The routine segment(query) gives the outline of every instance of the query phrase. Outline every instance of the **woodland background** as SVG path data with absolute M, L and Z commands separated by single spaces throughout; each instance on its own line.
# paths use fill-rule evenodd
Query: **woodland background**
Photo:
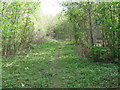
M 110 74 L 109 78 L 105 77 L 104 79 L 96 78 L 99 83 L 104 80 L 102 84 L 97 84 L 99 85 L 95 87 L 118 87 L 118 68 L 120 57 L 120 2 L 68 2 L 70 1 L 61 3 L 64 8 L 61 13 L 55 16 L 48 15 L 44 16 L 40 11 L 41 9 L 40 2 L 0 2 L 0 18 L 1 22 L 0 27 L 2 36 L 0 44 L 2 45 L 1 51 L 3 60 L 3 87 L 42 87 L 53 87 L 57 86 L 66 87 L 88 87 L 92 86 L 94 88 L 96 84 L 92 83 L 93 80 L 85 78 L 86 82 L 82 82 L 76 81 L 78 83 L 73 83 L 77 76 L 70 77 L 75 79 L 70 79 L 69 84 L 66 80 L 64 85 L 58 83 L 58 85 L 51 84 L 45 80 L 42 81 L 42 78 L 34 84 L 29 82 L 29 79 L 33 77 L 26 75 L 25 76 L 21 74 L 26 73 L 34 72 L 34 69 L 39 69 L 40 63 L 38 65 L 39 59 L 41 60 L 42 56 L 37 56 L 32 54 L 28 54 L 35 50 L 36 50 L 37 55 L 43 54 L 51 50 L 59 54 L 56 55 L 54 52 L 52 60 L 61 57 L 61 52 L 70 52 L 64 55 L 70 55 L 69 57 L 62 61 L 60 61 L 64 63 L 67 59 L 68 64 L 74 65 L 74 63 L 68 60 L 73 60 L 81 65 L 85 65 L 89 62 L 91 65 L 95 64 L 96 66 L 91 70 L 96 74 L 95 68 L 99 69 L 105 65 L 110 68 L 106 69 L 109 71 L 102 69 L 101 71 L 104 77 L 106 72 L 108 76 Z M 37 60 L 34 67 L 25 66 L 27 65 L 31 65 L 29 59 L 33 57 L 33 61 Z M 52 66 L 46 68 L 46 69 L 51 68 L 55 68 L 59 65 L 54 62 Z M 58 76 L 53 77 L 60 81 L 57 77 L 61 77 L 58 68 L 57 71 Z M 45 60 L 53 55 L 50 54 L 45 54 Z M 19 68 L 24 68 L 28 67 L 28 72 L 24 72 L 24 70 Z M 79 65 L 75 65 L 79 70 L 81 69 Z M 70 66 L 69 70 L 73 70 L 73 66 Z M 28 77 L 24 82 L 23 77 Z M 25 65 L 21 67 L 23 60 Z M 83 73 L 89 72 L 90 68 Z M 61 50 L 57 49 L 60 45 L 64 45 L 60 46 Z M 72 59 L 71 54 L 75 54 L 73 58 Z M 74 52 L 70 51 L 70 46 Z M 54 84 L 58 81 L 53 80 Z M 62 49 L 65 45 L 69 45 L 64 48 Z M 78 77 L 82 74 L 78 73 Z M 38 73 L 35 77 L 39 77 Z M 19 82 L 18 77 L 21 78 Z M 106 85 L 104 81 L 108 82 Z M 63 67 L 68 65 L 64 64 Z M 54 70 L 50 73 L 54 73 Z M 89 75 L 85 77 L 91 77 Z M 15 83 L 17 79 L 18 83 Z M 90 83 L 87 86 L 86 83 Z M 52 75 L 49 74 L 48 77 Z M 92 75 L 95 77 L 100 77 L 96 76 Z M 43 63 L 44 65 L 47 63 Z M 33 81 L 36 79 L 32 79 Z M 38 85 L 36 84 L 41 83 Z

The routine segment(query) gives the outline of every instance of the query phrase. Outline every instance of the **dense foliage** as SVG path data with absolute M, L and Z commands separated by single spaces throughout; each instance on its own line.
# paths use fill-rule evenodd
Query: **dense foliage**
M 61 3 L 63 7 L 63 11 L 56 16 L 48 15 L 43 15 L 41 8 L 41 3 L 37 0 L 38 2 L 23 2 L 12 2 L 12 0 L 9 0 L 9 2 L 0 2 L 0 34 L 2 34 L 0 45 L 2 45 L 2 61 L 2 77 L 2 87 L 0 84 L 0 87 L 7 88 L 120 88 L 119 81 L 120 76 L 118 71 L 118 67 L 120 58 L 120 2 L 75 2 L 72 0 L 68 0 L 65 2 Z
M 76 44 L 79 44 L 83 46 L 84 47 L 91 49 L 91 53 L 90 53 L 94 60 L 97 61 L 101 60 L 111 62 L 118 62 L 118 59 L 120 59 L 119 54 L 120 42 L 119 44 L 120 38 L 119 39 L 120 33 L 120 12 L 120 6 L 118 2 L 70 2 L 66 3 L 63 3 L 64 8 L 63 15 L 66 15 L 65 20 L 63 20 L 64 24 L 66 22 L 66 18 L 67 18 L 67 22 L 69 25 L 69 28 L 67 28 L 74 33 L 72 33 L 74 37 L 74 39 Z M 67 25 L 63 26 L 61 27 L 67 27 L 65 26 Z M 73 30 L 73 32 L 70 28 L 72 28 Z M 70 24 L 68 23 L 72 23 L 72 25 Z M 65 30 L 64 32 L 61 33 L 65 33 Z
M 39 3 L 27 2 L 26 3 L 22 2 L 13 2 L 9 3 L 5 2 L 2 2 L 1 5 L 2 5 L 1 8 L 2 6 L 1 13 L 1 18 L 0 18 L 2 22 L 1 23 L 2 27 L 1 25 L 2 33 L 2 55 L 4 55 L 15 54 L 18 50 L 22 50 L 30 47 L 30 46 L 32 39 L 33 35 L 32 35 L 34 28 L 34 23 L 31 21 L 30 14 L 34 12 L 34 11 L 39 5 Z

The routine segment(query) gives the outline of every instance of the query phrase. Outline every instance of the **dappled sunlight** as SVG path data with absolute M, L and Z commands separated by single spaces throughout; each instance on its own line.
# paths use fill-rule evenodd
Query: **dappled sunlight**
M 46 52 L 36 53 L 31 53 L 26 56 L 26 57 L 33 56 L 39 56 L 50 55 L 48 54 L 52 52 L 50 51 Z
M 62 56 L 57 58 L 62 59 L 64 59 L 70 56 Z
M 36 2 L 21 2 L 13 2 L 10 0 L 3 2 L 4 0 L 0 3 L 1 13 L 1 30 L 0 34 L 2 35 L 0 43 L 2 47 L 1 53 L 2 57 L 2 64 L 0 64 L 2 67 L 2 89 L 13 88 L 73 88 L 118 88 L 120 87 L 118 78 L 120 78 L 118 70 L 119 68 L 118 63 L 119 65 L 119 36 L 118 32 L 120 31 L 120 22 L 119 24 L 120 19 L 119 10 L 120 2 L 96 2 L 98 1 L 90 2 L 91 1 L 85 2 L 81 2 L 74 0 L 35 0 Z
M 11 62 L 13 63 L 8 63 L 4 66 L 6 67 L 9 67 L 13 65 L 15 63 Z
M 39 48 L 37 49 L 37 53 L 32 53 L 32 51 L 27 54 L 26 58 L 22 58 L 21 60 L 16 60 L 20 58 L 18 56 L 15 61 L 17 62 L 10 63 L 6 63 L 4 67 L 3 65 L 3 68 L 9 70 L 9 72 L 14 69 L 16 68 L 16 74 L 12 73 L 11 76 L 8 73 L 8 72 L 3 72 L 4 75 L 7 75 L 7 77 L 14 77 L 14 79 L 11 79 L 16 81 L 18 78 L 19 76 L 20 81 L 16 83 L 12 82 L 11 83 L 16 85 L 16 86 L 20 83 L 22 83 L 26 86 L 24 87 L 28 87 L 27 85 L 31 86 L 34 85 L 34 87 L 38 87 L 40 83 L 42 83 L 40 87 L 60 87 L 58 86 L 65 87 L 88 87 L 102 87 L 104 83 L 104 85 L 109 86 L 109 84 L 108 80 L 109 80 L 115 84 L 118 82 L 116 82 L 118 75 L 118 74 L 116 66 L 112 64 L 109 67 L 109 64 L 106 64 L 96 65 L 100 63 L 94 63 L 85 58 L 80 58 L 76 55 L 73 52 L 74 49 L 72 49 L 73 45 L 70 45 L 63 43 L 58 46 L 58 44 L 54 44 L 54 49 L 53 46 L 49 47 L 46 47 L 51 45 L 51 43 L 46 43 L 44 47 L 42 46 L 44 49 Z M 30 83 L 29 80 L 36 80 L 36 82 Z M 4 76 L 4 82 L 2 83 L 9 82 L 5 78 Z M 26 80 L 27 79 L 26 83 L 24 83 L 22 82 Z M 19 73 L 21 69 L 22 71 L 23 69 L 22 73 Z M 98 86 L 96 82 L 100 83 Z M 25 77 L 26 79 L 23 78 Z

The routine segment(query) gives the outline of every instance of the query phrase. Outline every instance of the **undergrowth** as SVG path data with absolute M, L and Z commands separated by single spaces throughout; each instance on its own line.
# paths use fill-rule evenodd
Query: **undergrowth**
M 11 56 L 7 57 L 8 58 L 3 57 L 3 71 L 2 69 L 3 77 L 3 88 L 54 88 L 59 86 L 53 86 L 54 81 L 53 80 L 55 79 L 60 82 L 59 83 L 60 87 L 67 88 L 107 88 L 118 87 L 118 76 L 119 78 L 118 71 L 118 66 L 114 64 L 108 63 L 97 62 L 95 63 L 88 59 L 83 57 L 84 58 L 75 55 L 74 51 L 74 47 L 71 42 L 55 41 L 50 41 L 52 42 L 47 42 L 40 45 L 33 45 L 34 49 L 33 49 L 26 54 L 25 56 L 19 55 L 15 56 Z M 56 67 L 52 69 L 53 66 Z M 55 66 L 52 64 L 56 64 Z M 53 72 L 56 71 L 55 73 Z

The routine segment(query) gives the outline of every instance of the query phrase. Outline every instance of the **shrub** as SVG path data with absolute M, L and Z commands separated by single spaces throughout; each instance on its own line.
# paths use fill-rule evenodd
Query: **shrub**
M 114 63 L 118 63 L 118 59 L 116 58 L 111 57 L 114 56 L 111 54 L 113 54 L 110 49 L 103 47 L 96 46 L 92 46 L 91 48 L 90 46 L 91 52 L 90 53 L 92 58 L 94 61 L 95 62 L 102 62 L 111 63 L 109 62 Z

